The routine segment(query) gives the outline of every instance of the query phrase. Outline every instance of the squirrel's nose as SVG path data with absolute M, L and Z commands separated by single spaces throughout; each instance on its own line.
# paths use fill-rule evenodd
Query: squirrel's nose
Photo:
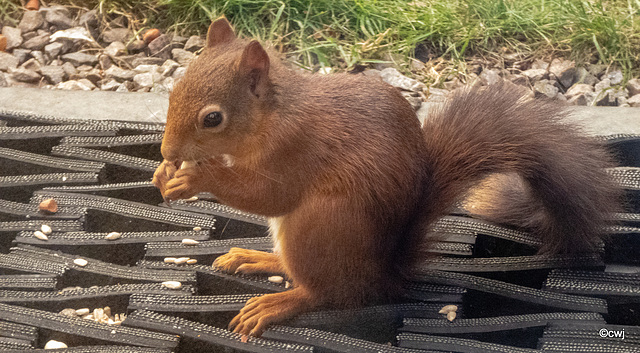
M 161 153 L 164 159 L 168 161 L 177 161 L 179 158 L 178 153 L 178 149 L 174 148 L 169 144 L 164 141 L 163 142 L 161 148 Z

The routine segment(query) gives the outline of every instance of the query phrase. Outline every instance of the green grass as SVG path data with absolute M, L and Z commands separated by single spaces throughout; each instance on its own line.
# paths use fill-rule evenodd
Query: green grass
M 22 13 L 20 3 L 17 1 L 11 0 L 9 1 L 0 1 L 0 23 L 8 25 L 17 25 L 19 16 Z
M 328 66 L 347 69 L 360 65 L 392 58 L 413 56 L 418 45 L 435 58 L 442 57 L 450 63 L 464 63 L 465 58 L 475 55 L 489 57 L 516 52 L 531 57 L 566 57 L 581 62 L 597 62 L 622 68 L 628 76 L 640 73 L 640 0 L 421 0 L 410 1 L 404 0 L 230 0 L 93 0 L 89 1 L 75 1 L 76 5 L 97 6 L 104 12 L 130 13 L 132 18 L 147 19 L 138 22 L 138 26 L 156 26 L 183 34 L 204 33 L 211 20 L 223 14 L 229 18 L 240 34 L 271 42 L 278 48 L 295 56 L 302 65 L 309 67 Z M 62 3 L 72 3 L 72 0 L 58 0 Z M 397 64 L 407 64 L 404 59 Z

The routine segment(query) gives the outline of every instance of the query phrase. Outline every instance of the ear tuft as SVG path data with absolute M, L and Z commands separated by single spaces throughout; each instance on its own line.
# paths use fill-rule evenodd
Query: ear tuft
M 206 47 L 214 47 L 221 44 L 226 43 L 232 42 L 236 37 L 233 28 L 225 16 L 222 16 L 217 19 L 211 23 L 207 33 Z

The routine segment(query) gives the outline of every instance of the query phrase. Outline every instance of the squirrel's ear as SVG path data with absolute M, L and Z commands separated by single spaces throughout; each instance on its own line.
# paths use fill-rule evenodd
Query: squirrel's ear
M 233 41 L 236 37 L 233 29 L 231 25 L 224 15 L 212 22 L 208 30 L 207 35 L 206 47 L 213 47 L 220 44 L 229 42 Z
M 240 70 L 247 73 L 250 79 L 250 88 L 253 94 L 260 96 L 265 90 L 268 79 L 268 75 L 270 64 L 270 60 L 267 53 L 259 42 L 253 39 L 245 48 L 240 61 Z

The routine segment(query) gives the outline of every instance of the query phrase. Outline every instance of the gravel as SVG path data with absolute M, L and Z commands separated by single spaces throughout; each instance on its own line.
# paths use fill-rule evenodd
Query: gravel
M 50 89 L 85 90 L 99 90 L 125 92 L 153 92 L 167 96 L 205 44 L 204 37 L 194 36 L 187 38 L 164 33 L 147 43 L 142 39 L 145 33 L 135 34 L 122 16 L 110 19 L 104 18 L 95 10 L 55 5 L 25 12 L 17 27 L 3 26 L 1 33 L 7 40 L 6 52 L 0 52 L 0 86 L 23 86 Z M 442 102 L 452 90 L 465 85 L 491 85 L 506 81 L 528 89 L 534 97 L 558 100 L 573 105 L 631 106 L 640 107 L 640 78 L 625 81 L 621 70 L 598 64 L 577 65 L 574 61 L 557 58 L 550 61 L 523 58 L 516 54 L 506 54 L 499 63 L 473 59 L 468 62 L 469 74 L 465 77 L 452 77 L 432 87 L 421 81 L 434 67 L 427 68 L 427 64 L 414 59 L 410 66 L 413 78 L 407 76 L 388 64 L 379 64 L 374 68 L 365 70 L 364 74 L 378 77 L 399 89 L 419 114 L 424 104 Z M 319 74 L 332 71 L 330 67 Z

